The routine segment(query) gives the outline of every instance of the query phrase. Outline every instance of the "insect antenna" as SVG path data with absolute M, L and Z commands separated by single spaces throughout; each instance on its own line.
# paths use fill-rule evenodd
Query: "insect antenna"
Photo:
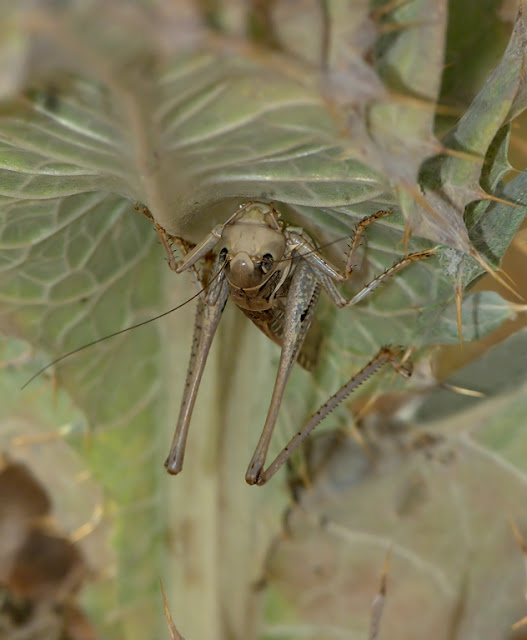
M 204 292 L 212 283 L 216 279 L 220 276 L 226 265 L 223 265 L 209 282 L 195 294 L 180 304 L 158 315 L 115 332 L 90 342 L 58 357 L 41 368 L 22 385 L 21 390 L 25 389 L 32 381 L 51 367 L 65 359 L 99 343 L 148 324 L 166 316 L 178 310 L 194 300 Z

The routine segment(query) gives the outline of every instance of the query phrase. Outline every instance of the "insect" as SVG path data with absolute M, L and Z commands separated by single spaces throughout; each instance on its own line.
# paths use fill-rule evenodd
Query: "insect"
M 169 473 L 176 474 L 182 470 L 186 441 L 193 409 L 209 351 L 225 305 L 229 297 L 262 332 L 281 347 L 280 361 L 266 421 L 245 477 L 248 484 L 264 485 L 286 461 L 313 429 L 351 392 L 384 364 L 390 363 L 398 373 L 409 376 L 411 371 L 401 363 L 401 349 L 385 347 L 320 408 L 297 433 L 269 466 L 265 467 L 267 455 L 284 392 L 295 362 L 312 369 L 316 363 L 319 341 L 313 323 L 317 302 L 322 288 L 340 309 L 356 304 L 390 277 L 408 265 L 434 255 L 433 249 L 408 254 L 370 282 L 348 300 L 341 294 L 336 285 L 345 282 L 350 278 L 361 239 L 367 226 L 377 220 L 390 215 L 392 211 L 380 211 L 361 220 L 355 230 L 344 270 L 340 271 L 321 255 L 311 238 L 301 229 L 285 225 L 272 203 L 250 201 L 241 207 L 222 224 L 218 225 L 198 244 L 191 249 L 182 239 L 170 235 L 159 225 L 146 207 L 137 208 L 152 220 L 160 237 L 171 269 L 178 273 L 193 269 L 204 289 L 199 299 L 191 353 L 177 426 L 165 466 Z M 212 268 L 207 270 L 205 278 L 200 278 L 196 265 L 219 247 Z M 176 242 L 183 254 L 183 259 L 177 264 L 171 246 L 172 240 Z

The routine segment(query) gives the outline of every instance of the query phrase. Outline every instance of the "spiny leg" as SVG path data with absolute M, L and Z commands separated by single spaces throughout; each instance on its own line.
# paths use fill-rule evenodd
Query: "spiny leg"
M 319 281 L 335 304 L 340 308 L 354 305 L 397 272 L 415 262 L 435 256 L 435 248 L 415 252 L 404 257 L 367 284 L 349 300 L 340 294 L 335 283 L 345 282 L 351 275 L 351 270 L 348 275 L 342 274 L 319 253 L 312 246 L 304 237 L 294 233 L 289 233 L 288 242 L 290 250 L 295 252 L 311 266 Z M 354 239 L 350 252 L 351 257 L 355 246 L 359 244 Z M 370 217 L 362 222 L 371 222 Z
M 259 474 L 256 483 L 260 486 L 268 482 L 306 438 L 345 398 L 368 378 L 385 364 L 390 363 L 395 371 L 406 377 L 411 376 L 411 370 L 403 365 L 400 360 L 401 356 L 401 350 L 388 347 L 383 347 L 373 359 L 360 371 L 355 375 L 328 400 L 320 408 L 308 421 L 304 427 L 292 437 L 290 441 L 267 468 Z
M 365 297 L 397 272 L 414 263 L 435 256 L 435 248 L 426 250 L 415 252 L 406 256 L 387 269 L 381 274 L 377 276 L 367 284 L 350 299 L 346 299 L 337 289 L 333 280 L 323 273 L 318 274 L 320 282 L 336 305 L 340 308 L 351 306 L 359 302 Z
M 301 256 L 310 264 L 317 274 L 323 274 L 337 282 L 346 282 L 350 277 L 353 271 L 353 263 L 361 242 L 365 230 L 367 226 L 381 218 L 392 215 L 392 210 L 380 210 L 373 214 L 362 219 L 356 226 L 351 242 L 344 272 L 342 272 L 323 257 L 321 253 L 315 249 L 311 242 L 307 240 L 305 236 L 294 231 L 289 233 L 288 238 L 288 245 L 290 250 Z
M 353 270 L 353 262 L 366 228 L 368 226 L 372 223 L 384 217 L 387 217 L 393 214 L 393 210 L 380 210 L 375 213 L 360 220 L 355 229 L 347 259 L 345 271 L 343 276 L 346 281 L 350 276 Z
M 182 470 L 186 441 L 191 418 L 200 383 L 210 348 L 229 294 L 229 286 L 219 261 L 215 266 L 209 289 L 205 298 L 199 297 L 190 358 L 178 421 L 168 457 L 165 462 L 165 466 L 168 472 L 174 475 Z
M 158 235 L 166 257 L 169 268 L 177 273 L 181 272 L 180 265 L 194 249 L 195 245 L 184 240 L 183 238 L 169 234 L 156 220 L 146 205 L 135 204 L 135 209 L 147 217 L 153 224 Z M 205 289 L 209 280 L 211 269 L 213 265 L 211 261 L 207 260 L 208 256 L 204 252 L 203 257 L 205 261 L 201 273 L 195 265 L 196 259 L 192 264 L 192 274 L 198 289 Z M 183 258 L 182 262 L 176 262 L 172 246 L 174 242 Z
M 166 256 L 169 268 L 175 272 L 177 265 L 171 245 L 174 241 L 177 245 L 184 257 L 190 249 L 190 245 L 180 238 L 171 235 L 157 222 L 147 206 L 137 203 L 135 206 L 135 210 L 143 214 L 152 222 L 157 233 Z
M 303 343 L 307 332 L 312 322 L 320 288 L 316 276 L 310 266 L 305 261 L 300 260 L 297 265 L 292 279 L 287 299 L 284 321 L 284 329 L 282 339 L 282 348 L 279 366 L 268 414 L 258 443 L 246 473 L 246 482 L 251 485 L 259 483 L 259 478 L 263 470 L 268 450 L 276 423 L 280 406 L 286 385 Z
M 329 294 L 337 305 L 342 308 L 356 303 L 380 284 L 406 266 L 414 262 L 433 256 L 436 249 L 420 251 L 408 255 L 374 279 L 349 301 L 339 294 L 335 287 L 334 283 L 346 282 L 351 277 L 353 270 L 352 264 L 365 230 L 368 225 L 381 218 L 392 215 L 393 211 L 379 211 L 374 214 L 363 219 L 357 225 L 350 248 L 344 273 L 342 272 L 323 257 L 304 236 L 293 232 L 288 235 L 288 245 L 290 250 L 295 252 L 309 263 L 319 278 L 322 285 L 327 289 Z
M 319 284 L 325 287 L 331 297 L 338 306 L 348 306 L 356 303 L 387 279 L 406 266 L 414 262 L 431 256 L 435 252 L 431 250 L 411 254 L 404 258 L 367 285 L 349 301 L 341 295 L 334 284 L 334 280 L 341 281 L 348 279 L 349 273 L 343 276 L 318 253 L 312 247 L 302 235 L 291 233 L 288 239 L 290 249 L 296 251 L 300 258 L 295 274 L 302 272 L 309 273 L 316 278 Z M 276 422 L 280 405 L 286 384 L 297 356 L 299 347 L 294 352 L 294 358 L 291 355 L 294 343 L 284 339 L 282 347 L 282 354 L 272 399 L 266 422 L 259 442 L 246 474 L 246 481 L 250 484 L 259 484 L 271 438 Z M 361 235 L 368 224 L 392 212 L 378 212 L 362 221 L 355 235 L 350 252 L 351 257 L 359 244 Z M 295 304 L 295 300 L 302 300 L 304 295 L 300 290 L 294 293 L 291 286 L 287 304 Z M 288 326 L 287 319 L 284 325 Z

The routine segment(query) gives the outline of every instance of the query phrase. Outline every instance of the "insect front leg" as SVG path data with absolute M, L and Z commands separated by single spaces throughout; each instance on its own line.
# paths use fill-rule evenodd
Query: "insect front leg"
M 414 263 L 434 256 L 436 252 L 433 248 L 412 253 L 407 255 L 368 283 L 350 299 L 345 298 L 338 290 L 335 283 L 345 282 L 352 274 L 351 260 L 352 256 L 358 245 L 357 235 L 361 235 L 366 225 L 382 216 L 391 213 L 382 211 L 361 221 L 352 243 L 347 262 L 347 271 L 343 275 L 317 251 L 313 249 L 310 243 L 300 236 L 292 233 L 287 242 L 293 251 L 294 251 L 310 264 L 319 281 L 335 304 L 340 308 L 351 306 L 360 301 L 397 272 Z
M 353 391 L 369 377 L 385 364 L 390 363 L 397 372 L 406 377 L 411 376 L 411 370 L 408 366 L 404 366 L 401 361 L 401 350 L 388 347 L 383 347 L 373 359 L 360 371 L 355 375 L 328 400 L 320 408 L 308 421 L 304 427 L 293 436 L 289 442 L 270 465 L 258 475 L 257 484 L 262 485 L 269 481 L 305 439 L 324 419 L 332 411 Z
M 239 218 L 247 208 L 254 203 L 251 201 L 241 207 L 233 214 L 229 217 L 225 223 L 218 225 L 197 245 L 185 256 L 175 269 L 178 274 L 194 266 L 199 260 L 203 258 L 211 251 L 212 251 L 219 241 L 225 228 Z
M 169 473 L 175 475 L 182 470 L 186 441 L 191 418 L 200 383 L 210 348 L 229 294 L 228 283 L 224 275 L 223 264 L 218 257 L 210 282 L 209 288 L 205 299 L 199 297 L 190 358 L 178 421 L 169 454 L 165 462 L 165 467 Z
M 288 243 L 290 250 L 295 252 L 303 257 L 312 267 L 317 273 L 325 275 L 337 282 L 344 282 L 349 279 L 353 271 L 353 264 L 366 228 L 375 221 L 393 214 L 392 210 L 381 210 L 373 214 L 362 219 L 357 225 L 350 244 L 345 270 L 342 272 L 325 259 L 303 235 L 293 232 L 289 234 Z
M 349 300 L 340 293 L 331 278 L 324 274 L 320 273 L 319 276 L 321 283 L 334 303 L 340 308 L 351 306 L 359 302 L 365 297 L 397 272 L 414 263 L 435 256 L 435 249 L 430 249 L 413 253 L 406 256 L 372 280 L 361 289 Z
M 396 273 L 407 266 L 415 262 L 431 257 L 435 254 L 435 249 L 431 249 L 415 252 L 407 255 L 363 287 L 360 291 L 349 300 L 340 294 L 335 284 L 348 281 L 353 272 L 353 261 L 365 230 L 368 225 L 381 218 L 390 215 L 394 212 L 390 211 L 379 211 L 361 220 L 357 226 L 353 237 L 344 272 L 340 271 L 323 257 L 319 252 L 313 249 L 312 245 L 299 235 L 292 233 L 288 239 L 290 249 L 303 257 L 311 266 L 317 275 L 320 282 L 336 305 L 340 308 L 354 305 Z
M 201 277 L 196 267 L 196 263 L 207 256 L 215 247 L 219 241 L 226 226 L 233 223 L 252 203 L 252 201 L 241 207 L 233 214 L 228 219 L 225 223 L 216 226 L 200 243 L 195 246 L 188 243 L 180 237 L 169 234 L 155 219 L 153 215 L 145 205 L 136 204 L 135 209 L 147 217 L 152 222 L 159 237 L 170 269 L 176 273 L 180 273 L 191 268 L 195 278 L 200 288 L 204 288 L 206 278 Z M 177 264 L 171 245 L 175 242 L 183 257 L 184 258 Z
M 316 305 L 320 291 L 320 286 L 312 269 L 304 260 L 299 260 L 295 268 L 287 298 L 284 320 L 284 327 L 282 339 L 282 348 L 279 366 L 267 418 L 255 451 L 246 473 L 246 480 L 248 484 L 259 484 L 259 479 L 264 467 L 267 454 L 275 426 L 286 385 L 303 343 L 307 332 L 313 320 Z
M 380 210 L 373 214 L 362 219 L 356 226 L 347 259 L 345 271 L 343 277 L 344 280 L 348 280 L 353 270 L 353 264 L 366 228 L 372 223 L 384 217 L 387 217 L 393 214 L 393 210 Z
M 147 217 L 153 224 L 158 235 L 167 260 L 168 266 L 172 271 L 176 271 L 177 265 L 172 248 L 172 244 L 174 241 L 184 257 L 190 250 L 191 246 L 181 238 L 169 234 L 156 220 L 146 205 L 140 205 L 139 203 L 135 205 L 135 209 Z

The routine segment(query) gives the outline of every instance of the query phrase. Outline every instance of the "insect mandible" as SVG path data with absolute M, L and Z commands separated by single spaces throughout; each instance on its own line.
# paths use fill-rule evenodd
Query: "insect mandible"
M 353 265 L 364 231 L 369 224 L 393 212 L 379 211 L 361 220 L 355 229 L 344 270 L 340 271 L 321 255 L 311 238 L 300 228 L 286 226 L 272 203 L 250 201 L 241 207 L 222 224 L 218 225 L 198 244 L 190 250 L 182 239 L 169 235 L 158 223 L 146 207 L 136 208 L 153 221 L 162 243 L 171 269 L 178 273 L 192 269 L 197 275 L 196 264 L 219 246 L 214 265 L 202 285 L 203 292 L 199 299 L 191 353 L 177 426 L 165 467 L 170 474 L 178 474 L 182 469 L 187 435 L 197 394 L 209 351 L 225 305 L 229 297 L 264 334 L 281 347 L 280 361 L 266 421 L 245 477 L 248 484 L 263 485 L 271 478 L 315 427 L 350 393 L 381 366 L 389 362 L 400 373 L 409 376 L 411 371 L 400 363 L 400 348 L 383 347 L 372 360 L 327 401 L 292 438 L 271 464 L 265 469 L 266 459 L 287 382 L 295 362 L 312 369 L 316 361 L 317 339 L 305 339 L 312 325 L 319 294 L 323 288 L 339 309 L 354 305 L 394 274 L 412 263 L 433 256 L 434 249 L 419 251 L 407 255 L 368 283 L 349 299 L 342 296 L 336 285 L 348 281 L 353 271 Z M 176 242 L 183 254 L 183 259 L 177 264 L 171 246 L 172 241 Z

